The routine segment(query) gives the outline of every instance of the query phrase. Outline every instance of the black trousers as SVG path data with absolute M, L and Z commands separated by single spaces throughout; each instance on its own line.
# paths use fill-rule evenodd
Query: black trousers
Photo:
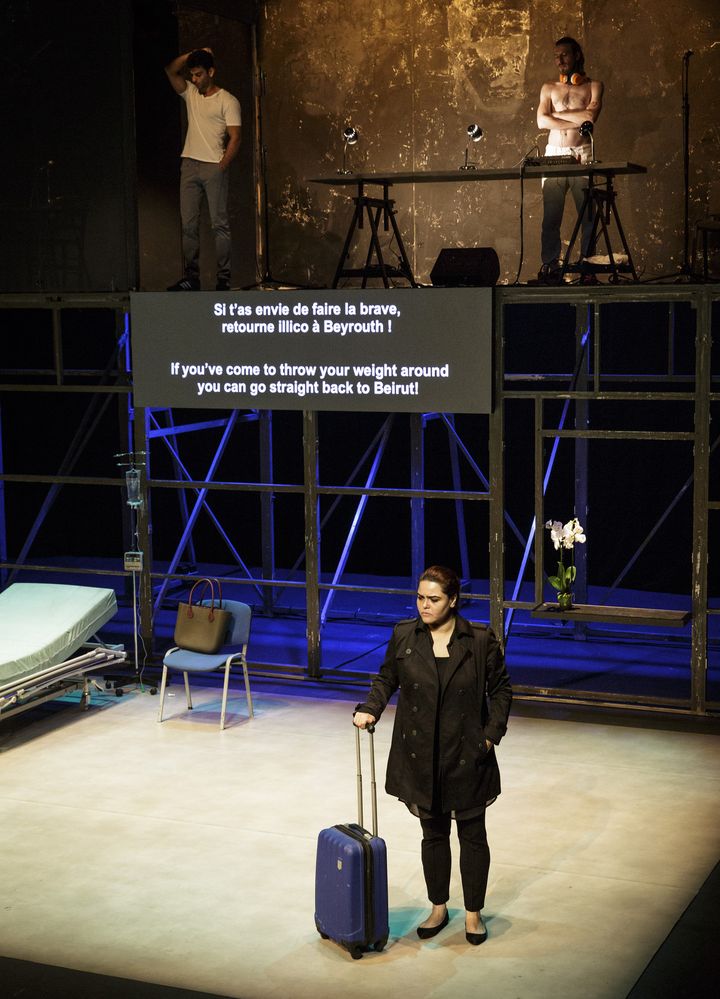
M 472 912 L 480 910 L 484 907 L 490 860 L 485 824 L 485 809 L 480 814 L 472 818 L 456 820 L 460 851 L 460 868 L 465 908 Z M 450 843 L 451 815 L 447 813 L 427 819 L 421 818 L 423 837 L 421 847 L 423 869 L 430 902 L 436 906 L 448 902 L 451 871 L 451 854 Z

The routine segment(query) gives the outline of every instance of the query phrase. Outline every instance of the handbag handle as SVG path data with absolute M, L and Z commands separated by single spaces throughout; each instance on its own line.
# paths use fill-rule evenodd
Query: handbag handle
M 193 618 L 193 594 L 198 585 L 204 584 L 204 588 L 201 595 L 199 603 L 203 598 L 208 586 L 210 587 L 211 598 L 210 612 L 208 616 L 209 621 L 214 621 L 215 601 L 215 585 L 217 585 L 218 594 L 217 603 L 217 608 L 221 610 L 222 604 L 222 591 L 220 581 L 215 577 L 204 577 L 196 581 L 191 588 L 188 600 L 187 618 Z

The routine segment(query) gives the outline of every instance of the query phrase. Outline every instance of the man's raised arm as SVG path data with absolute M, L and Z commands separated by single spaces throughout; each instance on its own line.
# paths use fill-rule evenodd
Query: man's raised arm
M 169 64 L 165 68 L 165 72 L 171 85 L 177 94 L 183 94 L 187 88 L 187 81 L 184 74 L 188 57 L 191 53 L 188 52 L 178 56 Z

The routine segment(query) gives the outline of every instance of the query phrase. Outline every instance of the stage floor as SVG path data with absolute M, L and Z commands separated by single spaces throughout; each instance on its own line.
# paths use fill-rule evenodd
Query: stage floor
M 487 816 L 493 858 L 486 910 L 489 939 L 480 949 L 465 944 L 460 887 L 455 868 L 450 903 L 451 925 L 431 942 L 420 943 L 414 929 L 426 910 L 417 821 L 397 802 L 380 793 L 380 831 L 388 843 L 391 931 L 387 949 L 357 961 L 316 933 L 313 922 L 315 844 L 319 828 L 355 818 L 354 741 L 350 722 L 351 700 L 291 696 L 254 681 L 256 719 L 246 720 L 244 696 L 233 695 L 229 729 L 218 731 L 219 690 L 199 689 L 196 710 L 186 714 L 180 685 L 172 686 L 167 722 L 156 724 L 158 700 L 145 689 L 119 698 L 100 692 L 86 714 L 69 698 L 0 724 L 0 839 L 5 877 L 0 919 L 0 952 L 7 957 L 248 999 L 336 999 L 341 996 L 437 999 L 484 994 L 525 998 L 614 999 L 625 997 L 717 862 L 720 819 L 720 737 L 707 721 L 600 715 L 599 711 L 541 715 L 530 705 L 518 705 L 499 751 L 504 791 Z M 381 775 L 389 748 L 392 708 L 375 736 Z

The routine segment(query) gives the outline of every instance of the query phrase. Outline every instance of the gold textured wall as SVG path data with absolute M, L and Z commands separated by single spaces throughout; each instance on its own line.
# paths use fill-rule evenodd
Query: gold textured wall
M 681 81 L 683 52 L 695 50 L 690 63 L 690 225 L 709 211 L 720 212 L 720 140 L 718 82 L 720 74 L 720 6 L 716 1 L 596 0 L 356 0 L 266 0 L 260 15 L 261 66 L 266 82 L 263 123 L 266 146 L 271 274 L 296 282 L 324 285 L 331 281 L 351 216 L 350 190 L 310 184 L 310 177 L 335 173 L 342 158 L 341 130 L 351 121 L 361 132 L 361 143 L 350 150 L 350 166 L 367 170 L 454 170 L 463 163 L 466 125 L 477 121 L 486 135 L 473 151 L 482 167 L 515 166 L 538 139 L 535 115 L 541 83 L 554 77 L 553 43 L 560 35 L 571 34 L 583 44 L 588 74 L 605 82 L 604 108 L 595 133 L 597 158 L 607 161 L 632 161 L 648 167 L 647 177 L 618 178 L 618 208 L 638 268 L 646 278 L 674 271 L 683 263 L 684 233 L 682 90 Z M 501 260 L 501 282 L 514 281 L 520 261 L 519 182 L 398 186 L 394 188 L 399 222 L 416 276 L 424 281 L 443 246 L 494 246 Z M 523 282 L 534 275 L 539 265 L 539 230 L 542 208 L 539 180 L 525 184 Z M 569 198 L 563 237 L 569 238 L 572 212 Z

